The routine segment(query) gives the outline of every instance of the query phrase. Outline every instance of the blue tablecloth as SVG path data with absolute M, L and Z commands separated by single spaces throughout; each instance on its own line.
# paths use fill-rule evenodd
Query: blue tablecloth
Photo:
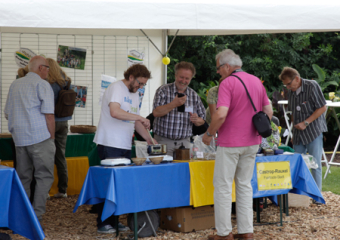
M 308 196 L 321 203 L 326 203 L 312 176 L 308 168 L 300 154 L 295 154 L 293 155 L 279 155 L 263 157 L 257 157 L 255 164 L 259 162 L 271 162 L 286 161 L 290 161 L 290 167 L 293 189 L 278 190 L 262 191 L 258 191 L 257 181 L 257 177 L 256 164 L 254 168 L 253 177 L 251 182 L 253 189 L 253 198 L 266 197 L 276 195 L 285 194 L 289 192 L 292 193 Z
M 0 227 L 7 227 L 12 230 L 16 233 L 30 239 L 44 239 L 45 237 L 44 233 L 36 216 L 31 204 L 29 200 L 18 176 L 14 168 L 10 168 L 5 166 L 0 165 Z
M 104 167 L 98 166 L 90 167 L 82 189 L 74 209 L 74 213 L 80 205 L 87 204 L 96 204 L 105 201 L 102 217 L 103 220 L 112 215 L 118 215 L 143 211 L 154 209 L 166 208 L 184 206 L 188 206 L 190 201 L 190 175 L 188 163 L 167 163 L 155 165 L 151 164 L 140 166 L 112 167 Z
M 173 163 L 154 165 L 119 167 L 90 167 L 74 210 L 74 213 L 80 205 L 87 204 L 95 204 L 105 201 L 102 217 L 103 220 L 112 215 L 118 215 L 154 209 L 185 206 L 190 206 L 190 176 L 189 165 L 186 161 L 182 163 Z M 322 195 L 318 188 L 301 155 L 296 153 L 293 155 L 282 155 L 263 157 L 257 157 L 256 162 L 290 161 L 290 166 L 293 188 L 294 189 L 262 191 L 258 191 L 256 167 L 254 168 L 253 177 L 251 182 L 253 189 L 253 198 L 273 196 L 284 194 L 289 192 L 308 196 L 321 203 L 325 203 Z M 270 198 L 275 201 L 275 198 Z

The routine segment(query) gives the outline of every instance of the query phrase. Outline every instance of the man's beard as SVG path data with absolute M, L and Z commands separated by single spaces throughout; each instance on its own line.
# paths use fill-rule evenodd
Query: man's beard
M 134 80 L 131 84 L 130 82 L 129 88 L 128 86 L 129 92 L 134 93 L 136 93 L 138 89 L 138 87 L 136 91 L 135 88 L 137 87 L 134 87 L 135 83 L 136 80 Z

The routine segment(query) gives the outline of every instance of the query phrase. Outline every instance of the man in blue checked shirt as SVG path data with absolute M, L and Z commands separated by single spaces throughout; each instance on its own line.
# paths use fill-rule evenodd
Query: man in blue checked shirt
M 54 113 L 54 96 L 53 91 L 49 83 L 43 79 L 48 77 L 49 65 L 45 58 L 41 56 L 35 56 L 29 62 L 28 67 L 29 71 L 27 75 L 14 81 L 11 85 L 8 94 L 4 112 L 5 116 L 8 121 L 8 128 L 12 135 L 16 149 L 16 159 L 17 157 L 16 170 L 29 199 L 31 191 L 30 186 L 34 172 L 34 177 L 36 181 L 34 199 L 32 204 L 38 219 L 41 223 L 43 214 L 45 213 L 46 205 L 46 197 L 52 185 L 54 178 L 53 174 L 54 168 L 55 145 L 54 142 L 55 124 Z

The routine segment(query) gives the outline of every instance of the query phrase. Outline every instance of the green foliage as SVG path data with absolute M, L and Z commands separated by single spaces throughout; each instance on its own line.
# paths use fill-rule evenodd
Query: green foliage
M 313 80 L 317 81 L 321 88 L 321 90 L 325 93 L 329 93 L 325 90 L 327 90 L 327 87 L 331 85 L 334 86 L 338 87 L 339 86 L 338 82 L 335 81 L 330 78 L 326 78 L 326 72 L 320 67 L 316 64 L 312 64 L 313 71 L 314 70 L 317 74 L 318 78 L 317 78 Z
M 262 79 L 270 97 L 275 90 L 280 90 L 282 85 L 278 78 L 283 67 L 288 66 L 298 69 L 302 78 L 313 79 L 318 77 L 315 71 L 313 71 L 312 64 L 317 64 L 320 68 L 324 69 L 328 82 L 334 81 L 339 83 L 340 63 L 340 49 L 336 47 L 340 44 L 340 38 L 338 33 L 305 33 L 283 34 L 265 34 L 243 35 L 219 36 L 197 36 L 177 37 L 172 47 L 169 52 L 170 57 L 172 61 L 168 68 L 168 82 L 173 82 L 174 78 L 173 69 L 174 65 L 180 61 L 188 61 L 194 63 L 197 70 L 196 77 L 192 80 L 191 87 L 197 91 L 201 88 L 200 82 L 206 82 L 220 79 L 220 77 L 216 72 L 215 55 L 223 49 L 229 48 L 239 54 L 243 62 L 242 69 L 257 76 Z M 334 82 L 326 86 L 328 92 L 336 91 L 337 87 Z M 169 37 L 170 43 L 173 37 Z
M 206 84 L 202 82 L 200 83 L 200 87 L 198 91 L 197 92 L 198 94 L 201 98 L 203 105 L 204 103 L 205 108 L 209 107 L 208 106 L 207 99 L 208 92 L 210 88 L 211 89 L 213 87 L 218 85 L 218 81 L 208 81 L 208 84 Z
M 321 32 L 319 33 L 296 33 L 274 34 L 235 35 L 217 36 L 180 36 L 176 38 L 172 47 L 169 52 L 171 62 L 168 67 L 168 82 L 174 82 L 174 65 L 181 61 L 187 61 L 191 62 L 195 65 L 197 72 L 196 76 L 191 82 L 190 87 L 200 94 L 202 100 L 206 105 L 206 89 L 208 89 L 209 81 L 216 81 L 221 78 L 216 72 L 216 67 L 215 58 L 216 54 L 224 49 L 230 48 L 240 55 L 243 62 L 242 69 L 247 72 L 256 76 L 263 80 L 269 98 L 273 98 L 273 93 L 283 91 L 282 84 L 278 77 L 281 72 L 283 67 L 288 66 L 297 69 L 303 78 L 319 81 L 324 93 L 335 92 L 336 96 L 340 97 L 340 90 L 338 89 L 340 81 L 340 36 L 338 32 Z M 328 134 L 339 135 L 339 130 L 333 132 L 334 126 L 328 126 L 330 132 Z M 174 38 L 170 35 L 168 43 Z

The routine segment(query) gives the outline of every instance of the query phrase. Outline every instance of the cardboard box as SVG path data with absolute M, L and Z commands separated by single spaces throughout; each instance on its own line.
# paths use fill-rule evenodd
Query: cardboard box
M 213 205 L 211 206 L 205 206 L 196 208 L 190 207 L 169 208 L 161 210 L 161 221 L 160 228 L 179 232 L 189 232 L 207 229 L 215 227 L 214 209 Z
M 288 206 L 291 207 L 309 207 L 310 205 L 310 197 L 303 195 L 296 194 L 292 193 L 288 193 Z

